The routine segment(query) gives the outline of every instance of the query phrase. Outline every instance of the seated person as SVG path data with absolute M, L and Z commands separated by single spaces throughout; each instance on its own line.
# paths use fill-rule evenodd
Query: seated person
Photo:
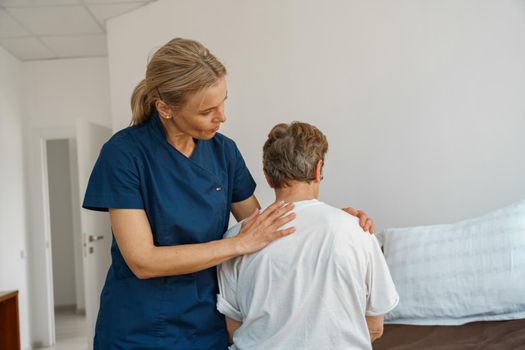
M 277 201 L 294 202 L 296 218 L 284 227 L 295 226 L 295 233 L 277 240 L 258 252 L 229 260 L 218 267 L 218 273 L 220 292 L 217 303 L 218 310 L 225 315 L 230 337 L 233 341 L 232 349 L 287 349 L 371 349 L 371 342 L 382 334 L 384 315 L 398 304 L 398 296 L 376 237 L 362 231 L 357 219 L 341 210 L 317 200 L 324 160 L 328 147 L 326 137 L 315 127 L 305 123 L 295 122 L 290 124 L 279 124 L 272 129 L 263 148 L 263 167 L 269 185 L 274 189 Z M 239 233 L 241 222 L 226 232 L 225 237 L 230 237 Z

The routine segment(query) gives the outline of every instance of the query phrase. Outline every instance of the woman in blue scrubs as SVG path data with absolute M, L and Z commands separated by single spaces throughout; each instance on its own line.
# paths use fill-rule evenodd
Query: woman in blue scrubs
M 145 79 L 135 88 L 131 100 L 133 118 L 131 126 L 115 134 L 103 147 L 91 175 L 83 204 L 84 208 L 109 212 L 114 237 L 111 250 L 112 261 L 101 297 L 94 344 L 95 349 L 228 349 L 224 317 L 216 311 L 216 295 L 218 291 L 215 266 L 233 257 L 257 251 L 279 237 L 293 233 L 294 229 L 278 230 L 281 226 L 294 219 L 291 203 L 274 203 L 261 213 L 259 204 L 254 195 L 255 183 L 234 141 L 217 132 L 225 121 L 224 104 L 227 97 L 226 69 L 204 46 L 192 40 L 174 39 L 159 49 L 148 63 Z M 228 226 L 230 211 L 238 221 L 246 219 L 239 234 L 234 238 L 220 239 Z M 373 229 L 366 214 L 349 209 L 350 214 L 359 216 L 363 227 Z

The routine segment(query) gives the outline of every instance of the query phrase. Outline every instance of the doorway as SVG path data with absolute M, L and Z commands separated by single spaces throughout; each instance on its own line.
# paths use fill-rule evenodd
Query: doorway
M 112 135 L 111 129 L 83 120 L 77 120 L 75 128 L 57 129 L 46 129 L 34 128 L 30 132 L 28 171 L 29 175 L 29 219 L 31 230 L 29 248 L 32 257 L 30 265 L 31 305 L 32 310 L 31 325 L 31 340 L 33 348 L 60 349 L 76 350 L 92 348 L 96 317 L 98 312 L 100 293 L 111 262 L 110 250 L 112 239 L 108 213 L 93 212 L 81 209 L 81 198 L 85 192 L 89 177 L 102 146 Z M 67 229 L 73 234 L 73 245 L 74 263 L 75 299 L 73 305 L 70 298 L 64 305 L 69 305 L 66 309 L 73 309 L 75 317 L 85 310 L 87 347 L 78 347 L 69 345 L 56 347 L 56 336 L 61 333 L 54 327 L 60 323 L 55 321 L 55 292 L 60 286 L 55 287 L 54 275 L 58 275 L 62 272 L 54 272 L 53 260 L 62 259 L 54 257 L 53 251 L 61 253 L 63 248 L 56 243 L 63 244 L 66 240 L 59 238 L 52 238 L 50 187 L 49 179 L 57 178 L 53 173 L 56 166 L 48 163 L 48 157 L 54 158 L 48 151 L 53 152 L 54 141 L 58 142 L 57 147 L 62 150 L 58 158 L 69 164 L 69 180 L 58 181 L 61 188 L 69 183 L 70 196 L 65 195 L 63 201 L 71 207 L 72 228 Z M 70 320 L 63 323 L 69 325 L 75 323 Z M 67 169 L 67 165 L 62 164 L 62 169 Z M 61 175 L 68 170 L 62 170 Z
M 53 285 L 54 312 L 56 340 L 56 348 L 81 349 L 87 349 L 88 345 L 87 334 L 87 324 L 84 300 L 84 284 L 82 262 L 82 251 L 79 219 L 78 176 L 74 139 L 48 139 L 46 143 L 46 153 L 49 207 L 49 215 Z

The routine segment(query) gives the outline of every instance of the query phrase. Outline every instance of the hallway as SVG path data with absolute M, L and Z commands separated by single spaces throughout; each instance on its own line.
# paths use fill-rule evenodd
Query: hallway
M 85 337 L 86 321 L 85 314 L 76 314 L 73 306 L 70 308 L 61 308 L 55 311 L 56 333 L 56 338 L 57 344 L 51 347 L 37 348 L 40 350 L 88 350 L 88 343 L 86 335 Z

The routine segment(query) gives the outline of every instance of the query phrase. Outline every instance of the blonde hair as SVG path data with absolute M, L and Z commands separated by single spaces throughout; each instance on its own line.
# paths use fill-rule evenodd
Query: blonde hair
M 290 124 L 279 124 L 273 127 L 268 136 L 268 138 L 263 147 L 263 168 L 270 181 L 271 186 L 277 189 L 289 186 L 291 181 L 311 182 L 315 177 L 316 166 L 319 160 L 323 160 L 328 149 L 328 144 L 326 136 L 316 127 L 307 123 L 299 122 L 294 122 Z
M 155 52 L 148 63 L 145 78 L 137 85 L 132 94 L 131 99 L 132 118 L 131 125 L 140 125 L 151 118 L 151 109 L 154 108 L 155 101 L 160 99 L 175 109 L 179 109 L 183 106 L 188 95 L 215 84 L 220 78 L 226 75 L 226 69 L 221 62 L 200 43 L 194 40 L 174 38 Z

